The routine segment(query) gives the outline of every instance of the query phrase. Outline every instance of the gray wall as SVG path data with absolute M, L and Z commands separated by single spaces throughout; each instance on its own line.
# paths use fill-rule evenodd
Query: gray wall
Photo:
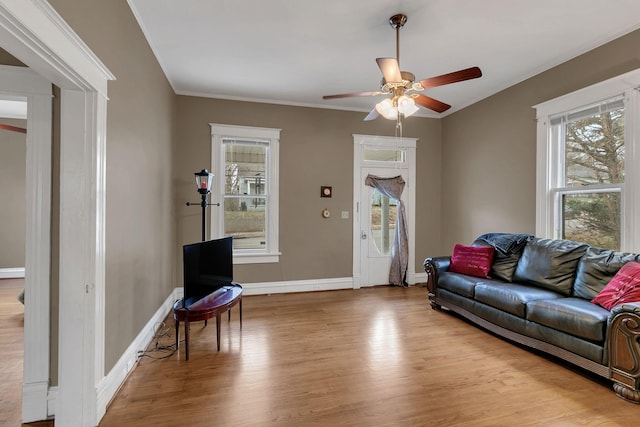
M 25 222 L 26 208 L 25 204 L 26 154 L 26 134 L 5 130 L 0 130 L 0 256 L 0 268 L 25 268 Z M 26 128 L 26 120 L 0 118 L 0 123 L 8 125 Z
M 98 1 L 50 0 L 52 5 L 117 78 L 108 87 L 108 106 L 106 179 L 106 339 L 105 370 L 110 369 L 175 287 L 173 266 L 175 257 L 174 206 L 172 195 L 172 150 L 175 96 L 125 0 Z
M 183 202 L 199 200 L 193 182 L 193 173 L 203 168 L 210 168 L 211 148 L 211 134 L 210 123 L 256 126 L 282 129 L 280 143 L 280 248 L 282 255 L 279 263 L 234 266 L 234 278 L 240 282 L 259 282 L 352 277 L 353 133 L 394 136 L 395 122 L 382 119 L 363 123 L 364 113 L 254 103 L 182 96 L 177 96 L 177 134 L 174 155 L 174 187 L 177 206 L 178 241 L 182 244 L 200 240 L 201 209 L 187 206 Z M 417 181 L 416 270 L 421 273 L 424 257 L 438 250 L 440 213 L 433 201 L 440 199 L 440 120 L 413 117 L 403 123 L 404 136 L 417 138 Z M 321 184 L 333 186 L 333 198 L 321 200 L 319 192 Z M 319 213 L 326 207 L 333 213 L 330 219 L 323 219 Z M 350 211 L 350 220 L 340 219 L 339 211 Z M 177 270 L 177 283 L 181 281 L 181 270 Z M 181 266 L 181 253 L 177 257 Z
M 4 65 L 19 66 L 24 66 L 24 64 L 6 51 L 0 47 L 0 64 Z
M 640 67 L 640 31 L 636 31 L 531 78 L 443 119 L 442 124 L 442 219 L 442 253 L 450 253 L 454 243 L 469 243 L 481 233 L 497 231 L 535 233 L 536 126 L 534 105 L 624 73 Z

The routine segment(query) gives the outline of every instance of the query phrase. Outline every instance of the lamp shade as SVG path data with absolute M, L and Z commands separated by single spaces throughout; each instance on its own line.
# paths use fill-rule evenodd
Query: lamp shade
M 376 109 L 384 118 L 393 120 L 397 119 L 398 115 L 398 110 L 394 105 L 392 99 L 388 98 L 376 104 Z
M 199 172 L 194 173 L 196 186 L 198 192 L 202 194 L 206 194 L 210 192 L 214 176 L 213 174 L 208 172 L 206 169 L 203 169 Z
M 406 117 L 411 115 L 418 111 L 418 107 L 415 104 L 414 99 L 406 95 L 403 95 L 398 98 L 397 105 L 398 112 L 401 113 Z

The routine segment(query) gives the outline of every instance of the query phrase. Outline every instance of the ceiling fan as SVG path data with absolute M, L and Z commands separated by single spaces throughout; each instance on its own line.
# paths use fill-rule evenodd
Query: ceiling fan
M 13 126 L 12 125 L 0 124 L 0 129 L 5 130 L 17 132 L 22 133 L 26 133 L 27 131 L 25 128 Z
M 403 14 L 395 14 L 389 20 L 390 26 L 396 30 L 396 58 L 377 58 L 376 61 L 383 75 L 379 91 L 373 91 L 322 96 L 324 100 L 351 97 L 385 95 L 391 95 L 376 105 L 374 109 L 363 120 L 374 120 L 380 115 L 388 119 L 396 119 L 402 116 L 406 117 L 418 111 L 416 104 L 439 113 L 448 110 L 451 106 L 438 100 L 416 92 L 420 92 L 426 89 L 481 77 L 482 73 L 479 67 L 473 67 L 421 80 L 416 82 L 414 74 L 406 71 L 401 71 L 399 65 L 399 36 L 400 30 L 407 21 L 407 16 Z

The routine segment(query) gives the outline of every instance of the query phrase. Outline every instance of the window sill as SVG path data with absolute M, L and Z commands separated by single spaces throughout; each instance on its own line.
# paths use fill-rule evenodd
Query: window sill
M 256 254 L 254 253 L 236 254 L 233 255 L 233 264 L 248 264 L 271 263 L 275 263 L 279 262 L 280 252 L 275 253 L 268 253 Z

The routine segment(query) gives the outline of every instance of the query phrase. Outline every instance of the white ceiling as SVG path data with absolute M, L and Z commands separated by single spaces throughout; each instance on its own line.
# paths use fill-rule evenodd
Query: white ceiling
M 409 17 L 400 34 L 400 57 L 401 69 L 413 72 L 418 80 L 478 65 L 483 71 L 482 78 L 431 89 L 423 93 L 452 105 L 452 109 L 441 115 L 421 109 L 422 116 L 436 117 L 449 114 L 640 27 L 640 0 L 315 0 L 184 0 L 178 1 L 128 0 L 160 64 L 176 93 L 181 94 L 368 112 L 381 97 L 363 97 L 323 101 L 322 95 L 378 90 L 381 76 L 375 57 L 395 57 L 395 32 L 388 23 L 389 16 L 402 12 Z

